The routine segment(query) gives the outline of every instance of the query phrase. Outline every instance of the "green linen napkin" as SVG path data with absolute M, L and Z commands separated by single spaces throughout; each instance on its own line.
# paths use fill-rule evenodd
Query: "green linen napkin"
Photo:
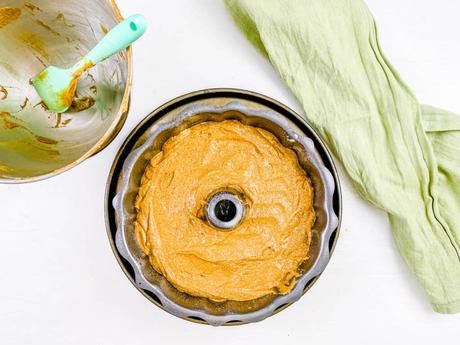
M 374 19 L 362 0 L 226 0 L 226 4 L 236 23 L 252 43 L 268 58 L 303 106 L 307 119 L 321 134 L 350 177 L 357 191 L 372 204 L 387 212 L 395 240 L 402 255 L 426 292 L 434 310 L 443 313 L 460 312 L 460 117 L 445 111 L 421 105 L 384 56 L 379 45 Z

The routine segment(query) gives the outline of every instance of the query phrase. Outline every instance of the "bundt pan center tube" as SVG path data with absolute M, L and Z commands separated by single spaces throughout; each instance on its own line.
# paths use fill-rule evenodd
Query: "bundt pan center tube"
M 330 155 L 321 140 L 308 124 L 290 109 L 269 98 L 252 92 L 232 89 L 215 89 L 195 92 L 178 98 L 160 107 L 145 118 L 130 135 L 118 153 L 110 172 L 106 193 L 106 218 L 109 237 L 114 252 L 123 270 L 133 283 L 146 297 L 165 310 L 176 316 L 189 320 L 214 325 L 231 325 L 259 321 L 283 309 L 300 298 L 325 269 L 337 239 L 341 214 L 340 189 L 336 171 Z M 137 218 L 136 200 L 145 170 L 151 159 L 162 150 L 165 142 L 187 129 L 202 123 L 223 122 L 228 120 L 236 120 L 244 125 L 260 128 L 273 134 L 280 143 L 294 152 L 299 164 L 309 178 L 313 189 L 313 206 L 316 218 L 311 231 L 311 241 L 307 259 L 299 266 L 299 274 L 293 288 L 285 294 L 272 293 L 252 300 L 216 300 L 192 295 L 179 290 L 152 267 L 136 236 L 135 226 Z M 245 219 L 249 207 L 242 194 L 230 187 L 223 190 L 217 190 L 207 197 L 203 219 L 218 232 L 232 233 Z

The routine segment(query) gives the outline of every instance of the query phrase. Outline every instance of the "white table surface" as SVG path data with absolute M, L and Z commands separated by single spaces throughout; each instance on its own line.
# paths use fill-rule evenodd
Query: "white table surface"
M 269 64 L 250 46 L 231 21 L 220 0 L 118 0 L 123 14 L 143 12 L 150 21 L 150 31 L 134 46 L 134 79 L 131 108 L 127 122 L 116 140 L 101 153 L 62 175 L 38 183 L 19 185 L 0 185 L 0 344 L 241 344 L 345 344 L 371 342 L 375 344 L 458 344 L 460 337 L 460 315 L 440 315 L 432 311 L 423 293 L 397 251 L 384 213 L 369 206 L 353 191 L 346 176 L 341 173 L 343 191 L 344 215 L 340 238 L 334 254 L 324 274 L 309 292 L 297 303 L 278 314 L 259 323 L 235 327 L 212 327 L 195 324 L 173 317 L 150 303 L 132 286 L 119 267 L 110 249 L 104 222 L 104 189 L 110 165 L 123 140 L 135 125 L 149 112 L 171 98 L 196 89 L 216 87 L 235 87 L 253 90 L 274 97 L 301 113 L 300 107 Z M 379 25 L 382 47 L 391 61 L 422 102 L 439 106 L 460 113 L 459 20 L 460 2 L 451 0 L 367 0 Z

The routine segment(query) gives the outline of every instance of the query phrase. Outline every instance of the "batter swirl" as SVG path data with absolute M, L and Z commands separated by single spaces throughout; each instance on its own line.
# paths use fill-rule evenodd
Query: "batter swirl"
M 235 119 L 221 122 L 206 122 L 190 127 L 166 142 L 160 152 L 152 158 L 145 171 L 135 205 L 138 212 L 135 229 L 139 244 L 147 255 L 154 269 L 166 277 L 177 289 L 195 296 L 205 297 L 215 301 L 231 300 L 244 301 L 255 299 L 269 294 L 285 294 L 291 290 L 299 273 L 299 266 L 308 256 L 312 228 L 315 218 L 313 207 L 313 190 L 309 179 L 299 164 L 295 153 L 281 144 L 274 135 L 263 129 L 243 124 Z M 229 231 L 221 231 L 208 224 L 203 214 L 209 196 L 216 192 L 228 189 L 238 191 L 246 204 L 245 217 L 237 227 Z

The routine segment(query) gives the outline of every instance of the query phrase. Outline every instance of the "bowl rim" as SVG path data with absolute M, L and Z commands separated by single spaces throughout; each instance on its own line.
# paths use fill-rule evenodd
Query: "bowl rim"
M 234 96 L 243 99 L 261 101 L 264 105 L 274 106 L 282 110 L 283 115 L 289 114 L 288 119 L 295 122 L 299 122 L 309 130 L 315 145 L 318 144 L 321 152 L 321 158 L 325 160 L 324 164 L 332 176 L 335 187 L 332 197 L 333 203 L 332 207 L 337 217 L 337 225 L 332 232 L 332 243 L 328 238 L 328 243 L 325 244 L 329 257 L 322 270 L 307 283 L 300 296 L 310 289 L 325 269 L 335 248 L 340 230 L 342 218 L 342 199 L 340 182 L 336 167 L 328 148 L 324 142 L 313 128 L 298 114 L 283 104 L 267 96 L 247 90 L 231 88 L 215 88 L 196 91 L 177 97 L 150 112 L 129 134 L 115 156 L 107 181 L 105 196 L 105 218 L 107 235 L 114 255 L 123 272 L 140 293 L 157 306 L 171 314 L 158 300 L 139 287 L 134 275 L 131 263 L 125 259 L 118 249 L 115 237 L 118 227 L 115 220 L 116 211 L 112 208 L 112 199 L 118 193 L 116 190 L 119 182 L 119 178 L 126 158 L 131 152 L 134 145 L 146 128 L 154 124 L 163 115 L 172 109 L 184 104 L 189 100 L 194 100 L 212 97 L 230 97 Z M 271 316 L 286 308 L 294 302 L 294 300 L 289 303 L 279 306 L 266 317 Z M 203 319 L 178 316 L 186 320 L 203 324 L 211 324 Z M 237 325 L 254 321 L 249 320 L 221 324 L 225 325 Z
M 126 50 L 126 58 L 128 69 L 126 85 L 120 106 L 114 120 L 101 138 L 86 152 L 76 160 L 66 165 L 51 172 L 41 175 L 31 177 L 7 178 L 0 177 L 0 184 L 23 184 L 45 180 L 58 175 L 78 165 L 88 158 L 92 156 L 100 151 L 110 144 L 112 140 L 116 137 L 123 126 L 127 117 L 130 101 L 130 95 L 132 83 L 133 68 L 132 63 L 132 48 L 130 45 Z M 119 8 L 118 7 L 115 0 L 103 0 L 110 5 L 113 12 L 118 23 L 124 19 Z

